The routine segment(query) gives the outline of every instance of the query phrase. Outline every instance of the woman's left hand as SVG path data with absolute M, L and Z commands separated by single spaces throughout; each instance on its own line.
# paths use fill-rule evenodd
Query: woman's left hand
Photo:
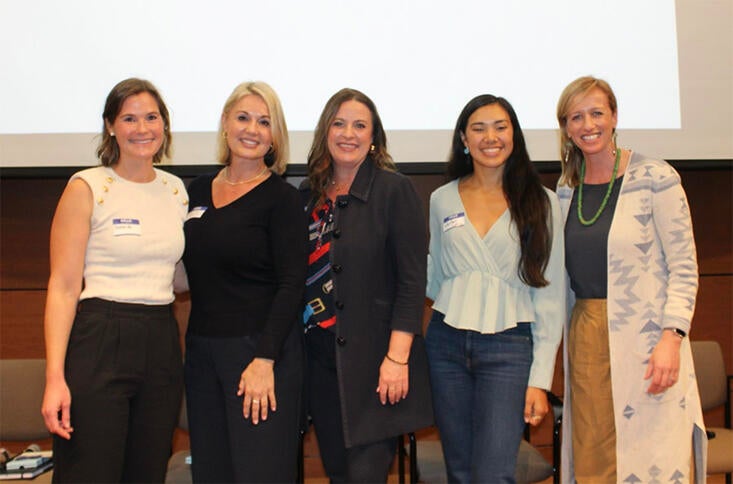
M 241 374 L 237 395 L 244 396 L 243 401 L 243 415 L 245 419 L 249 419 L 251 415 L 253 425 L 257 425 L 261 419 L 263 421 L 267 420 L 269 410 L 276 411 L 276 403 L 274 377 L 274 361 L 269 359 L 261 358 L 254 358 Z
M 536 387 L 528 386 L 526 392 L 525 398 L 524 419 L 525 422 L 533 426 L 538 426 L 542 421 L 544 417 L 549 411 L 549 405 L 546 390 Z
M 379 378 L 379 382 L 376 391 L 379 395 L 380 402 L 384 405 L 389 401 L 390 404 L 395 404 L 407 397 L 409 386 L 409 376 L 408 365 L 394 362 L 385 357 L 380 365 Z
M 644 378 L 646 380 L 651 378 L 651 382 L 647 390 L 648 394 L 658 394 L 664 392 L 678 381 L 680 360 L 679 351 L 682 339 L 671 331 L 663 330 L 662 336 L 653 351 L 649 360 Z

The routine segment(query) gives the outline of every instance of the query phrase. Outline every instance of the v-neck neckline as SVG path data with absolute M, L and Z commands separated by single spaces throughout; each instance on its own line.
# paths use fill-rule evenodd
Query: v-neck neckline
M 472 231 L 481 241 L 485 241 L 489 235 L 500 222 L 506 215 L 509 210 L 508 205 L 501 214 L 494 221 L 487 230 L 483 236 L 479 233 L 476 227 L 471 220 L 468 214 L 467 210 L 460 193 L 458 180 L 456 180 L 455 187 L 456 194 L 462 211 L 468 223 L 471 227 Z

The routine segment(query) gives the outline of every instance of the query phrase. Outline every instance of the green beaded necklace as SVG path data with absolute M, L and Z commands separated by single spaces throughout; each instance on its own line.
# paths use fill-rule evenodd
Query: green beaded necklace
M 580 223 L 585 226 L 590 226 L 596 222 L 604 210 L 612 192 L 618 170 L 621 154 L 621 149 L 617 147 L 616 152 L 615 162 L 611 179 L 608 185 L 607 191 L 598 210 L 590 220 L 586 220 L 583 216 L 582 211 L 583 187 L 586 164 L 585 158 L 581 166 L 580 179 L 578 195 L 577 213 Z

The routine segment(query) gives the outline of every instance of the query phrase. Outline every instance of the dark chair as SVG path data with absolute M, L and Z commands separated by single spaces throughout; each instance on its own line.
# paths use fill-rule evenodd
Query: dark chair
M 552 476 L 555 484 L 560 483 L 560 466 L 561 444 L 560 433 L 562 421 L 563 402 L 559 398 L 551 392 L 547 392 L 549 402 L 551 406 L 553 415 L 553 430 L 552 449 L 553 461 L 551 465 L 547 462 L 541 454 L 529 441 L 529 426 L 525 430 L 525 439 L 520 446 L 520 450 L 517 462 L 517 467 L 515 477 L 517 483 L 524 482 L 529 483 L 542 481 Z
M 726 483 L 731 484 L 731 474 L 733 470 L 733 430 L 731 430 L 731 407 L 730 396 L 732 375 L 727 375 L 721 347 L 716 341 L 692 341 L 691 345 L 698 387 L 703 411 L 707 411 L 723 406 L 724 410 L 724 427 L 707 427 L 708 437 L 707 474 L 725 474 Z
M 529 441 L 529 426 L 525 430 L 525 439 L 521 441 L 517 462 L 515 477 L 516 483 L 529 483 L 542 481 L 552 476 L 554 483 L 560 483 L 560 466 L 561 444 L 560 433 L 562 421 L 562 400 L 552 393 L 548 391 L 548 397 L 553 413 L 553 462 L 549 463 L 542 455 Z M 399 484 L 405 483 L 404 464 L 405 458 L 409 456 L 410 480 L 411 484 L 421 481 L 432 484 L 446 482 L 446 474 L 441 444 L 439 440 L 421 441 L 415 442 L 415 434 L 408 434 L 409 444 L 409 451 L 405 449 L 404 436 L 399 437 L 398 460 Z
M 405 484 L 405 459 L 409 457 L 409 470 L 410 484 L 414 484 L 418 482 L 419 477 L 419 473 L 417 465 L 417 443 L 415 434 L 411 432 L 408 433 L 409 451 L 405 449 L 405 436 L 401 434 L 398 438 L 398 451 L 397 455 L 398 461 L 398 472 L 399 484 Z
M 169 458 L 165 480 L 165 484 L 188 484 L 192 483 L 190 456 L 192 456 L 189 449 L 176 452 Z M 178 428 L 188 431 L 188 424 L 185 397 L 182 400 L 181 409 L 179 417 Z
M 407 433 L 407 446 L 404 434 L 398 437 L 397 459 L 399 484 L 404 484 L 407 480 L 405 461 L 408 462 L 410 484 L 415 484 L 421 481 L 431 484 L 446 482 L 446 474 L 440 441 L 436 440 L 418 442 L 414 433 Z M 551 392 L 547 392 L 553 415 L 553 461 L 551 465 L 529 441 L 529 426 L 525 431 L 525 439 L 521 442 L 519 452 L 515 477 L 517 483 L 529 483 L 542 481 L 552 476 L 555 484 L 560 483 L 560 456 L 561 448 L 560 433 L 562 421 L 562 400 Z M 304 483 L 304 468 L 303 441 L 301 437 L 301 445 L 298 463 L 298 483 Z
M 50 435 L 41 414 L 41 408 L 45 386 L 45 359 L 0 359 L 0 440 L 8 442 L 17 442 L 21 445 L 30 442 L 48 439 Z M 35 478 L 32 482 L 41 483 L 51 482 L 53 471 L 48 471 Z
M 408 433 L 409 447 L 409 451 L 405 449 L 404 435 L 398 436 L 398 447 L 397 451 L 399 484 L 405 484 L 405 460 L 409 457 L 410 481 L 411 484 L 417 483 L 418 476 L 416 456 L 417 455 L 416 446 L 416 440 L 415 433 Z M 301 438 L 298 461 L 297 483 L 303 483 L 305 478 L 304 475 L 304 441 L 305 431 L 301 431 Z M 308 426 L 311 425 L 309 420 Z

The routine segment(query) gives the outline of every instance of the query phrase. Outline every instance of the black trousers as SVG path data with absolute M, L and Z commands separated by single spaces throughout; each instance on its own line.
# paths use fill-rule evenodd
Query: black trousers
M 304 363 L 301 327 L 295 327 L 287 339 L 274 369 L 277 410 L 269 412 L 267 420 L 254 425 L 243 417 L 243 397 L 236 395 L 242 371 L 253 359 L 258 337 L 251 336 L 214 338 L 188 334 L 186 340 L 185 383 L 191 447 L 193 481 L 198 483 L 255 482 L 296 482 L 300 432 Z
M 81 302 L 70 335 L 65 364 L 66 380 L 71 392 L 71 424 L 74 429 L 70 441 L 54 436 L 54 482 L 80 483 L 85 482 L 160 482 L 164 480 L 174 431 L 180 411 L 182 392 L 182 366 L 178 327 L 169 305 L 159 306 L 117 303 L 100 299 L 89 299 Z
M 343 423 L 335 360 L 335 339 L 332 332 L 317 327 L 310 330 L 306 335 L 308 362 L 308 410 L 313 422 L 323 465 L 332 483 L 373 483 L 386 482 L 391 464 L 395 456 L 397 445 L 396 437 L 358 446 L 346 447 L 343 435 Z M 376 382 L 364 382 L 364 384 L 372 384 L 376 386 Z

